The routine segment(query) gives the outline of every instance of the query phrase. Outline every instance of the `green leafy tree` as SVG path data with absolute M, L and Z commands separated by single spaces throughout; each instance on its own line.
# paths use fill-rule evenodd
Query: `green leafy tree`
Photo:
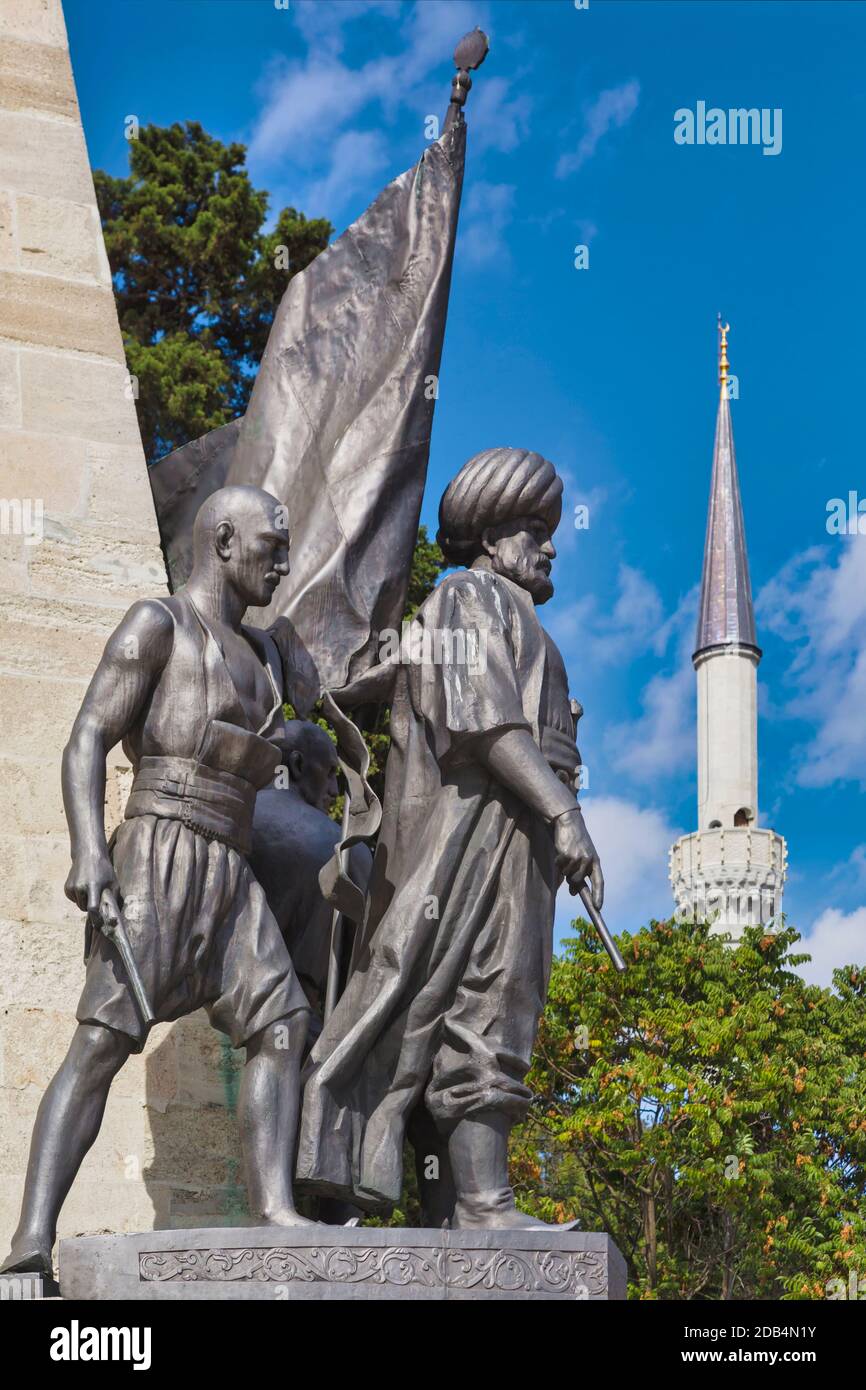
M 628 1260 L 631 1296 L 648 1299 L 819 1299 L 833 1295 L 834 1281 L 866 1276 L 866 975 L 854 966 L 835 972 L 836 992 L 807 985 L 793 968 L 809 957 L 791 953 L 800 936 L 790 927 L 769 936 L 750 929 L 735 948 L 702 925 L 658 922 L 619 942 L 629 968 L 618 977 L 589 926 L 580 920 L 555 965 L 529 1082 L 537 1098 L 528 1118 L 512 1135 L 513 1178 L 523 1207 L 549 1220 L 578 1219 L 584 1229 L 607 1230 Z
M 245 166 L 246 148 L 240 143 L 224 145 L 195 122 L 167 126 L 145 125 L 130 143 L 130 175 L 119 179 L 97 170 L 94 179 L 129 369 L 138 382 L 138 418 L 149 462 L 243 413 L 278 304 L 289 280 L 327 246 L 333 228 L 326 219 L 309 220 L 293 208 L 282 209 L 271 232 L 262 231 L 268 212 L 268 193 L 253 187 Z

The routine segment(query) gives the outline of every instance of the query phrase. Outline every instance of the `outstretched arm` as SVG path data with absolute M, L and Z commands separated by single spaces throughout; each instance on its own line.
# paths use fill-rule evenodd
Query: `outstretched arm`
M 64 803 L 70 834 L 72 865 L 65 886 L 66 895 L 84 911 L 96 912 L 103 888 L 116 886 L 105 837 L 104 810 L 107 753 L 132 729 L 170 654 L 173 638 L 173 623 L 169 612 L 158 602 L 144 601 L 134 604 L 110 638 L 86 694 L 62 757 L 62 786 Z

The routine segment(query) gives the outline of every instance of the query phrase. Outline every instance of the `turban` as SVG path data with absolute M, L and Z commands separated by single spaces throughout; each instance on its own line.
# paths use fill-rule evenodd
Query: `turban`
M 467 563 L 476 555 L 483 530 L 522 517 L 531 517 L 543 520 L 552 534 L 561 518 L 563 484 L 552 463 L 535 452 L 514 448 L 500 447 L 483 451 L 469 460 L 449 485 L 440 501 L 438 543 L 448 561 L 453 564 Z

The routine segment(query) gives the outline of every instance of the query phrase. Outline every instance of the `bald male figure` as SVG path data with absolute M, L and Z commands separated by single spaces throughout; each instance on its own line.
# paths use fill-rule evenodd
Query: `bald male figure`
M 64 891 L 87 914 L 89 946 L 85 982 L 70 1050 L 43 1097 L 34 1127 L 21 1216 L 5 1271 L 50 1273 L 58 1213 L 84 1157 L 98 1134 L 111 1083 L 130 1053 L 142 1050 L 148 1031 L 116 947 L 99 929 L 104 892 L 110 889 L 119 897 L 134 957 L 156 1021 L 170 1021 L 205 1006 L 214 1025 L 247 1051 L 238 1107 L 251 1212 L 266 1222 L 281 1225 L 309 1224 L 294 1210 L 292 1164 L 299 1100 L 299 1062 L 308 1027 L 308 1006 L 277 923 L 248 864 L 256 793 L 272 780 L 281 755 L 270 737 L 283 727 L 283 665 L 271 636 L 241 623 L 248 606 L 265 606 L 289 567 L 289 539 L 284 506 L 256 487 L 230 487 L 214 493 L 199 510 L 194 527 L 194 566 L 188 583 L 170 598 L 135 602 L 107 643 L 63 754 L 62 785 L 73 859 Z M 108 846 L 104 831 L 106 755 L 121 740 L 135 772 L 124 820 Z
M 291 719 L 274 739 L 282 762 L 274 783 L 259 792 L 255 805 L 251 867 L 282 930 L 296 972 L 313 1010 L 313 1031 L 317 1034 L 323 1011 L 327 980 L 332 910 L 323 900 L 318 879 L 319 872 L 332 856 L 341 833 L 338 824 L 327 815 L 338 793 L 336 749 L 327 732 L 314 722 Z M 348 876 L 366 893 L 373 858 L 367 846 L 359 843 L 349 850 Z M 343 953 L 346 958 L 351 942 L 347 933 Z

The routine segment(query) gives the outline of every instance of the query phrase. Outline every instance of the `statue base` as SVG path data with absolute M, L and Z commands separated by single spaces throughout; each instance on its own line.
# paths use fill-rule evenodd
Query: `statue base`
M 624 1258 L 606 1234 L 569 1231 L 409 1229 L 321 1226 L 314 1228 L 216 1228 L 78 1237 L 59 1242 L 59 1287 L 64 1298 L 87 1300 L 517 1300 L 620 1301 L 626 1298 L 626 1268 Z

